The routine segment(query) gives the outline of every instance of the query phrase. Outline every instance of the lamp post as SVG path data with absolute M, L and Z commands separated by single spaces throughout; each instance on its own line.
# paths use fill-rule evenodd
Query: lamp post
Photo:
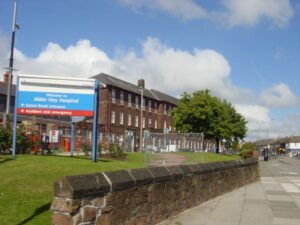
M 143 99 L 143 91 L 145 90 L 141 89 L 140 88 L 141 96 L 141 110 L 140 115 L 141 119 L 140 128 L 140 151 L 142 151 L 143 141 L 143 104 L 144 106 Z
M 7 85 L 6 104 L 6 109 L 3 120 L 4 125 L 6 128 L 6 126 L 10 111 L 10 107 L 11 91 L 12 82 L 13 74 L 12 76 L 13 66 L 13 61 L 14 49 L 15 37 L 15 33 L 17 26 L 16 22 L 17 10 L 18 1 L 16 0 L 14 2 L 14 9 L 13 18 L 12 31 L 10 55 L 9 64 L 9 77 Z

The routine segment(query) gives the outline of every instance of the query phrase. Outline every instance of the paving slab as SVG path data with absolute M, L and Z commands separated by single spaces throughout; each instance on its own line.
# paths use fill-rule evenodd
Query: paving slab
M 178 224 L 187 225 L 300 225 L 300 160 L 294 160 L 287 157 L 281 157 L 267 162 L 260 162 L 260 171 L 261 177 L 260 181 L 246 186 L 225 194 L 191 209 L 187 210 L 176 217 L 159 223 L 159 225 L 174 225 Z

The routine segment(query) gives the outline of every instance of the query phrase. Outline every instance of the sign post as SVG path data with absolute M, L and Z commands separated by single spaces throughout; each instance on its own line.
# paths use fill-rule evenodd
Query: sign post
M 16 130 L 17 114 L 34 115 L 60 116 L 94 117 L 93 132 L 93 150 L 92 159 L 95 163 L 97 160 L 97 137 L 98 120 L 99 82 L 94 79 L 71 78 L 63 77 L 40 76 L 34 75 L 19 75 L 17 78 L 16 101 L 15 105 L 14 124 L 13 149 L 13 157 L 15 157 L 16 147 Z

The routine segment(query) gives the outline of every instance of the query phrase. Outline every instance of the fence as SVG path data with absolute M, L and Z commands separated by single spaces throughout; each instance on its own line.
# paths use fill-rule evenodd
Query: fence
M 181 164 L 185 161 L 185 157 L 181 155 L 177 154 L 171 154 L 177 152 L 192 152 L 203 151 L 204 147 L 204 139 L 202 133 L 150 133 L 148 137 L 145 135 L 144 145 L 145 147 L 145 166 L 156 166 L 166 164 L 170 165 L 174 164 Z

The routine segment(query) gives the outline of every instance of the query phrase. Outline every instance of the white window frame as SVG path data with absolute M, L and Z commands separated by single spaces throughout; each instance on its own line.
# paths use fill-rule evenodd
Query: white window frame
M 112 103 L 116 103 L 116 91 L 113 87 L 112 90 Z
M 135 108 L 138 109 L 139 109 L 139 97 L 137 96 L 135 96 Z
M 142 127 L 145 128 L 145 117 L 143 117 L 142 123 Z
M 111 124 L 115 124 L 115 118 L 116 112 L 115 111 L 111 111 Z
M 138 127 L 139 125 L 139 116 L 137 114 L 135 117 L 135 127 Z
M 149 98 L 148 103 L 148 111 L 151 112 L 152 112 L 152 102 Z
M 156 130 L 158 126 L 158 122 L 156 118 L 155 120 L 155 128 Z
M 151 128 L 152 124 L 152 118 L 149 118 L 148 121 L 148 126 L 150 126 Z
M 132 107 L 132 96 L 129 92 L 128 95 L 128 107 Z
M 128 126 L 131 126 L 132 123 L 131 118 L 131 114 L 128 114 Z
M 124 125 L 124 113 L 122 112 L 120 112 L 120 125 Z
M 124 93 L 122 90 L 120 93 L 120 105 L 124 105 Z

